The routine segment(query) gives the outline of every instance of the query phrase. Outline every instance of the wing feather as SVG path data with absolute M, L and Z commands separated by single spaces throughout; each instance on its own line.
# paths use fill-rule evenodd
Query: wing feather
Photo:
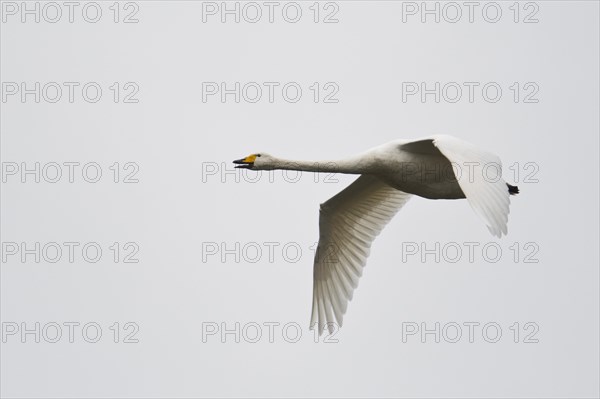
M 385 226 L 412 195 L 394 189 L 374 176 L 362 175 L 345 189 L 321 205 L 319 222 L 320 230 L 320 237 L 315 256 L 313 275 L 314 279 L 311 329 L 317 326 L 320 335 L 327 328 L 331 334 L 334 330 L 334 323 L 341 327 L 348 304 L 352 297 L 369 255 L 371 244 Z
M 485 222 L 490 232 L 498 238 L 507 233 L 507 228 L 510 200 L 510 195 L 506 183 L 501 176 L 493 172 L 490 177 L 487 172 L 492 167 L 501 174 L 501 160 L 495 155 L 479 149 L 471 144 L 449 136 L 436 136 L 432 140 L 433 144 L 459 171 L 457 180 L 469 203 L 474 210 Z

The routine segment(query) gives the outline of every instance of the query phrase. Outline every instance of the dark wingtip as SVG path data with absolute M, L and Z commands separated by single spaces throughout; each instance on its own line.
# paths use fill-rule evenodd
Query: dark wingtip
M 511 185 L 507 183 L 508 189 L 510 195 L 514 195 L 519 194 L 519 188 L 516 186 Z

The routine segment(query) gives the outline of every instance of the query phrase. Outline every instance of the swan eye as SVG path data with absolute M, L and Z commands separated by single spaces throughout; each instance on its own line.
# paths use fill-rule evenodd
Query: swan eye
M 256 154 L 257 157 L 261 157 L 261 154 Z

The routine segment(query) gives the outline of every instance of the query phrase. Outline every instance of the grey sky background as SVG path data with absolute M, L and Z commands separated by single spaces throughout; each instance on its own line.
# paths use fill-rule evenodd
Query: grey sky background
M 1 270 L 1 318 L 4 333 L 10 325 L 63 324 L 60 342 L 35 341 L 34 336 L 6 335 L 1 345 L 1 394 L 6 397 L 378 396 L 383 397 L 598 397 L 599 369 L 598 177 L 599 41 L 598 3 L 593 1 L 520 3 L 517 23 L 511 2 L 498 2 L 503 14 L 496 24 L 485 21 L 479 5 L 470 24 L 465 6 L 457 24 L 407 14 L 408 2 L 341 1 L 319 5 L 319 23 L 314 22 L 313 2 L 298 2 L 303 14 L 298 23 L 287 23 L 277 7 L 271 24 L 264 3 L 260 22 L 221 23 L 218 14 L 203 21 L 203 2 L 135 2 L 137 23 L 121 23 L 135 8 L 120 2 L 119 23 L 113 22 L 112 2 L 99 2 L 103 15 L 97 23 L 86 23 L 77 7 L 73 22 L 22 21 L 3 7 L 0 44 L 2 93 L 1 154 L 5 173 L 10 164 L 97 162 L 103 172 L 99 183 L 86 183 L 79 167 L 71 184 L 65 173 L 58 183 L 20 181 L 21 175 L 7 175 L 2 185 L 1 230 L 4 258 Z M 308 330 L 312 295 L 312 249 L 318 238 L 318 206 L 353 181 L 353 176 L 300 175 L 263 174 L 256 183 L 252 172 L 232 172 L 230 161 L 260 151 L 294 159 L 339 159 L 397 138 L 417 138 L 433 134 L 451 134 L 497 154 L 503 161 L 505 179 L 522 190 L 512 201 L 508 236 L 497 240 L 464 201 L 411 200 L 379 236 L 335 342 L 325 343 Z M 64 256 L 54 264 L 6 254 L 6 243 L 79 242 L 73 264 Z M 58 103 L 6 94 L 7 83 L 78 82 L 73 103 L 68 102 L 66 88 Z M 210 96 L 203 102 L 203 82 L 259 83 L 264 95 L 257 103 Z M 457 84 L 464 89 L 457 103 L 414 95 L 403 99 L 403 82 Z M 462 325 L 462 338 L 455 343 L 418 334 L 401 339 L 408 322 L 433 328 L 436 323 Z M 212 325 L 259 324 L 263 335 L 257 344 L 219 333 L 203 337 L 203 328 Z M 411 242 L 431 248 L 458 245 L 464 251 L 456 262 L 406 254 Z M 212 244 L 263 250 L 254 264 L 254 252 L 209 255 L 205 249 Z M 86 242 L 97 242 L 104 252 L 97 264 L 84 261 L 80 249 Z M 86 343 L 79 329 L 88 322 L 99 323 L 103 334 L 97 343 Z M 86 103 L 79 89 L 90 81 L 103 88 L 99 102 Z M 480 328 L 487 323 L 498 323 L 503 334 L 495 344 L 485 341 Z M 303 88 L 298 103 L 286 102 L 280 88 L 291 81 Z M 503 89 L 500 99 L 492 104 L 482 96 L 481 87 L 491 82 Z M 289 343 L 281 328 L 291 322 L 302 327 L 299 342 Z M 486 260 L 480 249 L 488 244 L 503 251 L 496 263 Z M 123 263 L 127 242 L 136 243 L 138 263 Z M 138 165 L 137 183 L 123 183 L 128 161 Z M 127 321 L 137 324 L 136 343 L 123 343 Z M 123 103 L 128 81 L 138 87 L 137 103 Z M 70 344 L 64 322 L 81 323 Z M 272 104 L 263 82 L 278 82 Z M 464 322 L 480 323 L 471 343 Z M 525 322 L 538 329 L 527 344 Z M 115 264 L 110 245 L 120 245 L 120 261 Z M 465 82 L 478 83 L 470 103 Z M 470 262 L 464 242 L 478 244 Z M 322 23 L 323 17 L 336 10 L 337 23 Z M 119 82 L 120 102 L 114 103 L 112 83 Z M 322 102 L 335 86 L 337 103 Z M 119 183 L 113 182 L 113 163 L 119 162 Z M 279 323 L 269 343 L 267 323 Z M 272 260 L 264 243 L 276 243 Z M 319 101 L 314 103 L 314 82 L 319 82 Z M 117 344 L 110 325 L 120 324 Z M 514 82 L 519 84 L 519 100 L 514 100 Z M 511 327 L 518 322 L 518 343 Z M 528 15 L 538 23 L 522 23 Z

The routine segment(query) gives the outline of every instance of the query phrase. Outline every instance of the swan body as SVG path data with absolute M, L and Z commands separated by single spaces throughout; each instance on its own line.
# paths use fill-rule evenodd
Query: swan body
M 335 161 L 294 161 L 278 158 L 265 153 L 259 153 L 234 161 L 238 168 L 257 170 L 272 170 L 276 169 L 315 172 L 331 172 L 361 175 L 353 183 L 320 206 L 319 230 L 320 236 L 314 260 L 313 305 L 311 320 L 311 329 L 317 326 L 321 335 L 327 326 L 330 333 L 334 331 L 335 321 L 341 327 L 347 308 L 367 260 L 372 242 L 385 226 L 413 195 L 431 199 L 467 199 L 473 209 L 484 221 L 492 234 L 499 237 L 507 233 L 510 195 L 518 193 L 518 188 L 507 184 L 501 177 L 501 163 L 498 157 L 462 140 L 447 135 L 436 135 L 416 140 L 396 140 L 371 149 L 359 155 Z

